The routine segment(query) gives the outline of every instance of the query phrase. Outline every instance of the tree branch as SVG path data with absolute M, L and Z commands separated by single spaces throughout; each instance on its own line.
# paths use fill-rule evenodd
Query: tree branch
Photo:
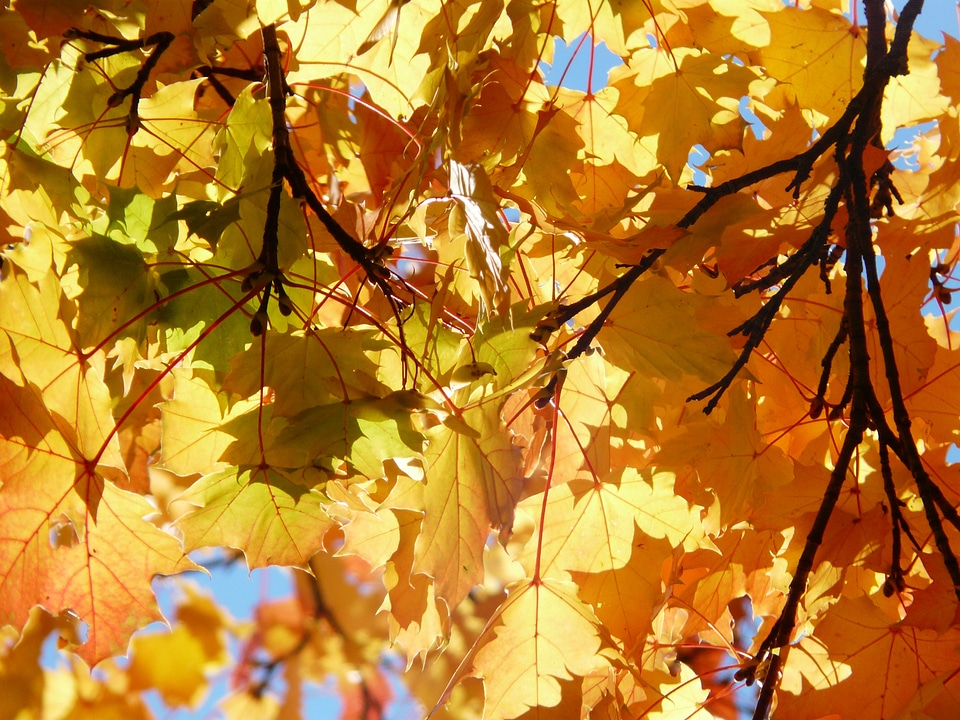
M 294 197 L 304 200 L 344 252 L 364 270 L 368 279 L 378 287 L 387 299 L 398 321 L 399 332 L 402 342 L 403 332 L 399 317 L 401 305 L 389 284 L 390 273 L 381 259 L 353 237 L 333 218 L 310 188 L 303 170 L 297 161 L 291 145 L 285 116 L 286 98 L 290 91 L 284 76 L 281 51 L 274 24 L 262 28 L 267 91 L 271 109 L 274 161 L 261 254 L 243 284 L 248 287 L 259 285 L 265 289 L 260 308 L 251 321 L 251 332 L 257 336 L 265 330 L 271 287 L 276 291 L 281 314 L 289 315 L 293 308 L 284 288 L 284 277 L 278 265 L 279 241 L 279 213 L 284 179 L 289 184 Z
M 126 119 L 126 128 L 128 135 L 132 136 L 139 130 L 140 122 L 138 110 L 142 92 L 150 74 L 175 38 L 173 34 L 165 31 L 156 33 L 143 39 L 127 40 L 77 28 L 70 28 L 64 34 L 65 39 L 84 39 L 109 46 L 103 49 L 85 54 L 84 60 L 93 61 L 126 52 L 153 47 L 153 51 L 148 56 L 130 85 L 113 93 L 107 100 L 107 106 L 112 108 L 121 104 L 127 96 L 131 97 L 131 106 Z
M 922 6 L 922 0 L 910 0 L 901 15 L 894 41 L 888 51 L 881 56 L 874 55 L 864 74 L 864 84 L 852 99 L 841 117 L 806 150 L 790 158 L 778 161 L 713 187 L 690 185 L 688 189 L 703 193 L 704 197 L 675 224 L 680 229 L 690 228 L 722 198 L 779 174 L 795 173 L 787 188 L 798 198 L 801 186 L 808 178 L 816 161 L 832 147 L 838 144 L 838 156 L 844 156 L 839 146 L 844 144 L 854 124 L 866 113 L 870 116 L 890 78 L 907 72 L 906 49 L 913 23 Z M 563 355 L 565 361 L 573 360 L 588 348 L 617 304 L 622 300 L 633 283 L 665 253 L 667 249 L 659 248 L 648 252 L 639 264 L 630 267 L 624 275 L 576 303 L 559 307 L 556 311 L 548 314 L 530 336 L 542 344 L 550 334 L 570 320 L 578 313 L 612 294 L 605 308 L 580 335 L 588 340 L 578 343 Z M 689 399 L 701 399 L 717 393 L 704 410 L 709 413 L 762 339 L 755 339 L 751 334 L 746 350 L 737 360 L 736 371 Z M 829 232 L 829 224 L 821 223 L 814 232 L 817 248 L 822 247 Z M 798 253 L 801 257 L 794 272 L 804 273 L 813 263 L 805 256 L 806 245 Z M 779 304 L 784 297 L 778 293 L 773 299 Z M 757 317 L 761 324 L 764 319 L 759 312 Z M 799 275 L 792 281 L 791 286 L 799 279 Z
M 912 473 L 931 529 L 960 599 L 960 568 L 946 536 L 936 508 L 945 502 L 937 499 L 938 489 L 926 473 L 910 430 L 910 419 L 903 398 L 888 319 L 883 305 L 873 243 L 872 212 L 869 191 L 875 183 L 867 179 L 864 167 L 864 155 L 868 145 L 877 145 L 881 123 L 880 114 L 884 88 L 892 76 L 906 71 L 906 45 L 913 23 L 922 5 L 922 0 L 908 3 L 910 12 L 901 16 L 891 48 L 886 51 L 884 11 L 881 0 L 865 0 L 868 23 L 868 59 L 864 85 L 858 96 L 856 123 L 849 135 L 837 139 L 836 157 L 840 172 L 835 190 L 840 188 L 850 213 L 845 232 L 847 251 L 843 325 L 822 360 L 824 370 L 811 414 L 819 414 L 816 401 L 822 409 L 831 360 L 846 334 L 849 341 L 850 371 L 845 397 L 850 392 L 851 413 L 847 432 L 793 577 L 784 608 L 752 661 L 737 674 L 751 684 L 761 666 L 769 664 L 753 718 L 763 720 L 768 716 L 783 662 L 778 649 L 788 645 L 796 622 L 796 613 L 825 530 L 836 503 L 852 456 L 871 423 L 880 433 L 881 472 L 892 515 L 893 559 L 884 592 L 888 595 L 905 587 L 901 564 L 901 528 L 913 539 L 894 488 L 887 449 L 893 447 Z M 863 307 L 863 278 L 866 273 L 866 291 L 873 308 L 883 357 L 887 385 L 890 389 L 898 438 L 889 428 L 872 386 Z

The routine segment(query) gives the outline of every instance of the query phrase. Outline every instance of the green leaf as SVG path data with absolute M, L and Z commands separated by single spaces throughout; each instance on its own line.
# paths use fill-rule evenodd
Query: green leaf
M 77 285 L 80 289 L 77 331 L 84 347 L 91 347 L 111 337 L 133 337 L 139 341 L 144 338 L 149 313 L 157 299 L 155 277 L 149 270 L 140 250 L 135 246 L 121 243 L 99 234 L 88 238 L 72 241 L 66 264 L 75 268 Z
M 222 203 L 206 200 L 196 200 L 187 202 L 177 211 L 168 215 L 158 227 L 179 220 L 184 220 L 189 233 L 197 236 L 207 241 L 212 249 L 216 249 L 221 236 L 229 225 L 240 220 L 239 205 L 239 198 L 233 196 Z
M 322 548 L 323 535 L 334 524 L 323 510 L 324 496 L 291 481 L 272 468 L 239 468 L 233 467 L 205 476 L 178 499 L 197 505 L 198 509 L 189 513 L 177 523 L 183 533 L 187 550 L 211 546 L 228 546 L 242 550 L 251 569 L 272 564 L 305 567 L 310 558 Z

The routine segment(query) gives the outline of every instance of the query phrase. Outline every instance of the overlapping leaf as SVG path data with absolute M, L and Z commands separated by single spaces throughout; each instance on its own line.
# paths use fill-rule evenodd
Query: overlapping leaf
M 508 599 L 496 612 L 485 642 L 477 649 L 469 670 L 471 675 L 484 678 L 485 710 L 496 717 L 509 718 L 517 717 L 530 707 L 553 708 L 561 702 L 561 682 L 606 667 L 609 662 L 600 653 L 603 643 L 596 620 L 589 608 L 577 599 L 574 585 L 554 580 L 537 582 L 524 581 L 513 588 Z
M 389 643 L 425 665 L 406 677 L 411 695 L 451 717 L 706 717 L 726 693 L 716 669 L 696 664 L 705 653 L 732 664 L 734 609 L 750 605 L 767 630 L 781 607 L 850 423 L 848 338 L 838 335 L 845 303 L 842 249 L 854 199 L 844 195 L 824 252 L 784 299 L 749 361 L 708 418 L 685 399 L 727 374 L 744 343 L 728 332 L 774 301 L 780 274 L 820 223 L 844 153 L 764 177 L 717 202 L 691 226 L 687 212 L 722 184 L 808 150 L 861 88 L 867 32 L 827 1 L 789 8 L 774 0 L 553 3 L 416 0 L 80 3 L 54 0 L 0 10 L 3 150 L 0 180 L 4 242 L 0 289 L 0 618 L 4 623 L 0 687 L 30 714 L 114 713 L 134 718 L 147 712 L 132 691 L 157 690 L 169 706 L 196 706 L 210 669 L 227 661 L 223 633 L 240 642 L 227 716 L 292 714 L 309 679 L 340 688 L 346 713 L 375 715 L 395 687 Z M 859 443 L 814 560 L 786 658 L 777 716 L 837 713 L 875 717 L 956 715 L 956 600 L 902 450 L 878 424 Z M 911 39 L 908 71 L 887 86 L 870 172 L 889 157 L 896 169 L 873 177 L 871 226 L 881 259 L 882 313 L 864 296 L 872 391 L 893 426 L 895 399 L 881 346 L 886 319 L 920 461 L 940 490 L 948 527 L 960 494 L 949 462 L 957 434 L 958 339 L 950 327 L 960 175 L 955 45 Z M 262 603 L 251 626 L 235 626 L 193 594 L 180 604 L 171 633 L 136 637 L 130 665 L 34 672 L 43 637 L 55 630 L 91 664 L 125 651 L 132 630 L 157 617 L 150 578 L 193 568 L 182 548 L 235 547 L 251 566 L 299 565 L 294 596 Z M 572 49 L 593 67 L 601 41 L 624 61 L 604 89 L 592 77 L 585 92 L 545 86 L 539 63 L 563 63 L 553 45 L 582 32 Z M 770 288 L 736 300 L 729 287 L 769 276 Z M 265 48 L 284 81 L 262 83 Z M 125 41 L 170 31 L 170 47 Z M 638 262 L 650 267 L 627 289 L 619 284 Z M 908 142 L 894 131 L 934 120 Z M 305 182 L 277 173 L 292 158 Z M 695 173 L 689 155 L 699 145 L 708 153 Z M 174 533 L 143 519 L 154 512 Z M 942 302 L 945 317 L 921 317 Z

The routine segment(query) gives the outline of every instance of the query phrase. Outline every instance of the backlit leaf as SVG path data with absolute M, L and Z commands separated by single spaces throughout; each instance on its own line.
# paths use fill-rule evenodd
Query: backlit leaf
M 524 581 L 513 587 L 507 599 L 494 617 L 489 640 L 479 648 L 472 662 L 471 674 L 484 679 L 485 707 L 492 716 L 514 719 L 529 707 L 552 708 L 561 701 L 560 682 L 606 667 L 607 661 L 598 653 L 602 645 L 595 616 L 573 595 L 573 585 L 553 580 L 537 582 Z
M 15 0 L 0 10 L 0 503 L 0 717 L 142 718 L 218 708 L 225 717 L 288 720 L 315 713 L 316 690 L 335 696 L 345 720 L 374 720 L 429 710 L 431 717 L 575 719 L 757 717 L 951 718 L 960 715 L 956 667 L 960 333 L 957 329 L 960 183 L 959 46 L 952 37 L 921 38 L 944 8 L 920 3 L 753 0 L 101 0 Z M 186 552 L 211 571 L 212 597 L 184 579 L 154 579 L 197 569 Z M 243 594 L 232 578 L 256 567 L 260 591 Z M 170 627 L 136 631 L 159 618 L 158 597 Z
M 198 509 L 184 517 L 179 524 L 188 548 L 225 545 L 243 550 L 250 568 L 261 567 L 271 564 L 304 566 L 322 546 L 323 534 L 332 525 L 323 509 L 323 498 L 318 492 L 298 485 L 272 469 L 251 468 L 247 469 L 230 469 L 201 478 L 180 500 L 198 505 Z

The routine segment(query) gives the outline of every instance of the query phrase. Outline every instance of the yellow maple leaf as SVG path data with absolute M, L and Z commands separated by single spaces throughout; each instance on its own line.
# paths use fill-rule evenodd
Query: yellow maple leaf
M 805 718 L 840 711 L 846 714 L 852 712 L 865 719 L 895 717 L 912 705 L 930 717 L 948 717 L 956 706 L 956 659 L 960 646 L 960 634 L 955 627 L 940 635 L 932 630 L 920 630 L 895 623 L 879 609 L 869 597 L 862 596 L 855 599 L 841 598 L 826 617 L 817 625 L 811 642 L 824 650 L 810 656 L 819 660 L 800 665 L 804 682 L 793 686 L 793 692 L 781 692 L 777 712 L 784 719 Z M 790 652 L 804 652 L 802 646 Z M 939 690 L 933 691 L 933 684 L 939 685 Z
M 507 599 L 494 615 L 468 669 L 469 674 L 484 679 L 485 712 L 490 717 L 509 719 L 517 717 L 531 707 L 554 708 L 561 700 L 561 681 L 589 674 L 610 664 L 599 652 L 602 644 L 595 615 L 576 596 L 576 587 L 570 583 L 554 580 L 534 581 L 526 580 L 511 586 Z
M 718 56 L 686 48 L 675 50 L 672 63 L 660 49 L 648 49 L 637 51 L 630 60 L 631 74 L 622 76 L 614 83 L 620 92 L 620 99 L 615 111 L 626 119 L 629 128 L 642 138 L 658 136 L 657 157 L 671 178 L 678 181 L 692 146 L 699 143 L 709 151 L 740 145 L 744 123 L 737 111 L 740 97 L 758 93 L 764 84 L 755 69 L 730 62 Z
M 818 125 L 839 117 L 861 84 L 862 66 L 865 56 L 865 42 L 862 34 L 852 32 L 849 21 L 839 14 L 821 7 L 814 6 L 807 9 L 783 6 L 776 12 L 762 12 L 770 27 L 770 43 L 750 54 L 751 61 L 765 68 L 767 75 L 792 84 L 802 107 L 813 112 Z

